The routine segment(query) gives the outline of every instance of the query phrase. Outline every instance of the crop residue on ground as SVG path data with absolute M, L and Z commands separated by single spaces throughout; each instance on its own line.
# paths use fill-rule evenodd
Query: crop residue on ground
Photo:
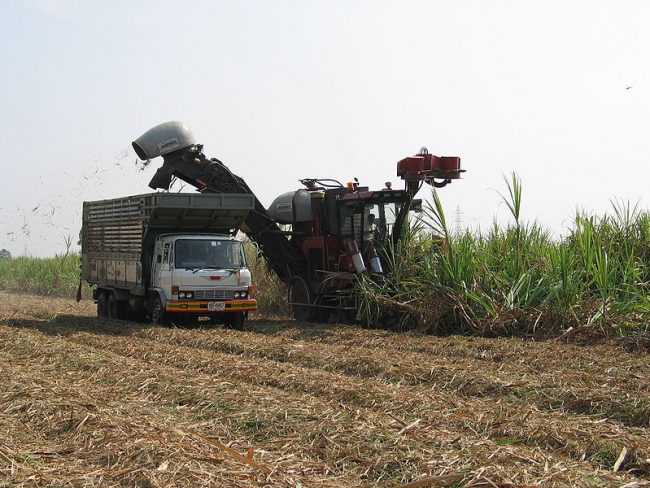
M 91 303 L 23 295 L 0 294 L 0 480 L 36 485 L 63 484 L 165 486 L 279 486 L 296 487 L 405 486 L 640 486 L 650 478 L 650 388 L 647 379 L 648 355 L 626 353 L 617 345 L 581 346 L 554 341 L 422 336 L 336 325 L 305 325 L 282 319 L 252 320 L 246 330 L 165 328 L 127 322 L 97 320 Z

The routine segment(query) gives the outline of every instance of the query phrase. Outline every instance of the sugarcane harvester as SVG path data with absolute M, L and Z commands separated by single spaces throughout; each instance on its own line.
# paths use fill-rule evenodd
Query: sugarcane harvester
M 174 177 L 184 181 L 202 193 L 242 193 L 255 196 L 255 209 L 249 212 L 241 229 L 256 245 L 270 267 L 288 287 L 288 299 L 296 320 L 308 321 L 324 319 L 333 310 L 353 317 L 356 308 L 352 290 L 359 275 L 368 274 L 379 279 L 390 264 L 410 211 L 422 203 L 415 196 L 424 183 L 440 189 L 461 176 L 460 157 L 436 157 L 423 148 L 417 155 L 406 157 L 397 163 L 397 174 L 405 183 L 404 189 L 393 189 L 389 182 L 380 190 L 371 190 L 355 181 L 343 184 L 333 179 L 308 178 L 300 180 L 303 188 L 282 194 L 266 209 L 241 177 L 234 174 L 221 160 L 206 157 L 190 130 L 180 122 L 167 122 L 150 129 L 132 143 L 136 153 L 143 161 L 162 156 L 164 161 L 148 185 L 154 189 L 169 189 Z

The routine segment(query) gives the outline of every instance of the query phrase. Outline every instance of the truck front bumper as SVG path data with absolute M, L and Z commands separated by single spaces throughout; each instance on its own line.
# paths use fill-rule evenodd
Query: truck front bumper
M 254 299 L 248 299 L 246 300 L 229 300 L 223 301 L 224 305 L 224 309 L 220 310 L 209 310 L 208 305 L 211 301 L 176 300 L 168 301 L 166 305 L 166 311 L 175 313 L 178 312 L 201 313 L 228 312 L 253 311 L 257 309 L 257 301 Z

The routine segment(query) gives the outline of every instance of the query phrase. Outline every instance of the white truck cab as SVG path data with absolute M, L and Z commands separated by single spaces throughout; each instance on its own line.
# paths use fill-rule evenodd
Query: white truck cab
M 151 287 L 156 290 L 161 298 L 162 315 L 156 318 L 160 321 L 168 315 L 178 313 L 204 314 L 208 315 L 216 312 L 231 313 L 241 313 L 257 309 L 257 301 L 251 298 L 251 273 L 247 267 L 242 241 L 231 236 L 212 234 L 161 234 L 156 238 L 152 266 Z

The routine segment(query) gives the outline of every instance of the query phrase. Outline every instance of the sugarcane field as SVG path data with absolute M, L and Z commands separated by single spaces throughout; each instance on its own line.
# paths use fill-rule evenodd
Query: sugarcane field
M 376 0 L 246 0 L 140 1 L 20 0 L 0 3 L 0 170 L 0 488 L 162 487 L 271 488 L 650 488 L 650 164 L 650 4 L 643 0 L 510 1 Z

